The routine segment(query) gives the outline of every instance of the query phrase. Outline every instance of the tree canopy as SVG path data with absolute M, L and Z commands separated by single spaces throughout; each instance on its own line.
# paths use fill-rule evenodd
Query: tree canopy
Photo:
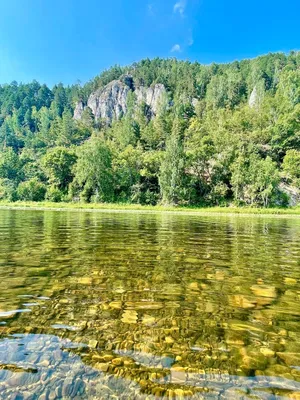
M 84 85 L 65 86 L 60 83 L 51 89 L 35 81 L 25 84 L 14 82 L 0 86 L 0 198 L 11 200 L 72 200 L 153 204 L 157 203 L 207 205 L 235 203 L 255 206 L 286 205 L 287 199 L 281 191 L 281 181 L 300 190 L 300 52 L 291 52 L 290 54 L 278 53 L 233 63 L 204 65 L 173 59 L 147 59 L 126 67 L 114 66 Z M 126 114 L 109 126 L 96 120 L 90 109 L 86 108 L 80 121 L 73 120 L 73 113 L 78 101 L 86 102 L 91 93 L 116 79 L 123 79 L 124 74 L 132 76 L 133 84 L 148 86 L 162 83 L 168 91 L 155 118 L 149 118 L 145 104 L 137 104 L 134 92 L 129 94 Z

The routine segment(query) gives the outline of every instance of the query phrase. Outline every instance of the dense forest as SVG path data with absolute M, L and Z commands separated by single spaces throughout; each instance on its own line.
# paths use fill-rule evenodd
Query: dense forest
M 65 86 L 60 83 L 51 89 L 35 81 L 28 84 L 11 83 L 0 86 L 0 199 L 4 200 L 114 202 L 149 204 L 208 205 L 227 205 L 284 206 L 289 204 L 288 187 L 295 192 L 300 189 L 300 51 L 288 54 L 278 53 L 233 63 L 204 65 L 171 59 L 144 60 L 127 67 L 115 66 L 84 85 Z M 86 107 L 79 122 L 72 117 L 78 100 L 86 102 L 90 93 L 125 75 L 131 75 L 135 84 L 150 87 L 158 83 L 163 84 L 166 89 L 166 94 L 155 116 L 149 119 L 143 103 L 137 104 L 132 95 L 128 97 L 128 112 L 120 119 L 109 124 L 95 119 L 93 113 Z

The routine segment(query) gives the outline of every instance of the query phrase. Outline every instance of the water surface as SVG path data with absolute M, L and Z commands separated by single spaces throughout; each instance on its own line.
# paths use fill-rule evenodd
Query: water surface
M 298 399 L 300 391 L 300 219 L 294 218 L 152 214 L 0 210 L 0 399 L 59 399 L 63 398 L 122 399 L 185 398 L 198 399 Z

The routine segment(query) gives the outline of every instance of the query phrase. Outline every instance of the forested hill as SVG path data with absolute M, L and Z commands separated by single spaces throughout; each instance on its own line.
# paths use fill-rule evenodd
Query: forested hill
M 228 64 L 212 64 L 208 66 L 171 59 L 144 60 L 127 67 L 114 66 L 85 85 L 64 86 L 60 83 L 51 89 L 35 81 L 29 84 L 12 83 L 0 86 L 0 200 L 33 200 L 105 202 L 119 202 L 149 204 L 161 203 L 190 205 L 238 204 L 267 206 L 291 204 L 296 201 L 300 188 L 300 51 L 287 54 L 279 53 Z

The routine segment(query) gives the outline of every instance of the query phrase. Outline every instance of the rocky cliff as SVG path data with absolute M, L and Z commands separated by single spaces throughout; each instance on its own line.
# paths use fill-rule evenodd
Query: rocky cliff
M 255 86 L 252 91 L 249 99 L 248 104 L 250 108 L 255 108 L 257 104 L 258 100 L 258 94 L 257 87 Z
M 279 186 L 280 190 L 287 195 L 289 206 L 294 207 L 300 205 L 300 190 L 297 188 L 287 184 L 283 182 L 281 182 Z
M 81 101 L 76 104 L 74 115 L 74 119 L 80 120 L 85 107 L 89 107 L 95 117 L 95 120 L 103 119 L 109 123 L 113 120 L 120 119 L 127 111 L 127 101 L 129 92 L 134 91 L 138 105 L 143 102 L 148 106 L 148 115 L 151 117 L 155 116 L 158 111 L 160 102 L 166 91 L 165 87 L 161 84 L 157 84 L 152 87 L 139 86 L 135 87 L 132 78 L 128 77 L 125 77 L 121 80 L 116 80 L 111 82 L 106 86 L 97 90 L 90 95 L 86 105 Z
M 73 116 L 75 120 L 80 120 L 82 116 L 84 109 L 85 108 L 83 103 L 84 102 L 81 101 L 77 102 L 74 112 L 74 116 Z

